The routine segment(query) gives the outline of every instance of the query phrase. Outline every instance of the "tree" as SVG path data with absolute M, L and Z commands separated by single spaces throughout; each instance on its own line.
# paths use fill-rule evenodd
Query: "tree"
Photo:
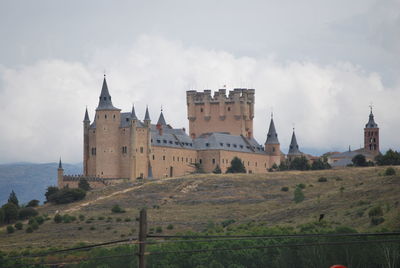
M 27 205 L 27 207 L 37 207 L 38 206 L 40 201 L 38 200 L 34 200 L 36 199 L 29 201 Z
M 221 174 L 222 172 L 218 164 L 215 169 L 213 171 L 214 174 Z
M 327 158 L 325 157 L 318 159 L 312 163 L 311 168 L 313 170 L 319 170 L 330 169 L 331 167 L 329 163 L 327 162 Z
M 48 202 L 50 202 L 50 196 L 51 196 L 59 191 L 59 188 L 55 186 L 51 186 L 47 187 L 47 190 L 45 194 L 46 200 Z
M 355 167 L 356 166 L 367 166 L 367 162 L 365 156 L 361 154 L 358 154 L 353 157 L 352 161 Z
M 377 156 L 376 157 L 375 159 L 378 165 L 400 165 L 400 153 L 391 149 L 390 149 L 383 155 L 381 154 Z
M 4 215 L 4 211 L 1 207 L 0 209 L 0 224 L 3 224 L 4 223 L 5 213 Z
M 59 190 L 53 194 L 51 194 L 48 198 L 50 202 L 58 204 L 64 204 L 69 203 L 83 199 L 86 195 L 86 191 L 83 190 L 79 188 L 70 189 L 68 188 L 64 188 L 60 190 Z
M 8 203 L 2 206 L 2 210 L 4 211 L 4 222 L 8 224 L 18 219 L 18 207 L 13 203 Z
M 297 157 L 293 159 L 289 162 L 289 169 L 292 170 L 309 170 L 310 168 L 310 166 L 306 157 L 304 156 L 300 156 L 302 157 Z
M 227 173 L 246 173 L 246 170 L 243 164 L 241 159 L 237 157 L 235 157 L 231 160 L 231 164 L 228 168 L 226 172 Z
M 85 191 L 89 191 L 91 189 L 90 185 L 86 179 L 85 178 L 81 178 L 79 181 L 78 187 L 83 190 Z
M 34 208 L 30 207 L 25 207 L 27 208 L 21 208 L 19 211 L 19 219 L 24 220 L 35 216 L 39 214 L 38 213 Z
M 8 201 L 8 203 L 12 203 L 16 205 L 18 208 L 19 206 L 19 202 L 17 197 L 14 191 L 12 189 L 12 191 L 9 196 Z

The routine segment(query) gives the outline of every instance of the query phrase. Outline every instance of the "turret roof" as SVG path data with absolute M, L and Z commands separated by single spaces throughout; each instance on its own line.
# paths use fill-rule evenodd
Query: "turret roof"
M 269 129 L 267 136 L 266 144 L 279 144 L 278 135 L 275 128 L 274 123 L 272 116 L 271 115 L 271 119 Z
M 302 154 L 299 149 L 299 148 L 296 137 L 294 129 L 293 128 L 293 132 L 290 145 L 288 155 L 297 155 Z
M 167 125 L 163 114 L 163 113 L 162 109 L 158 120 L 157 125 L 164 126 L 166 126 Z
M 375 122 L 374 120 L 374 116 L 372 111 L 372 107 L 370 112 L 369 119 L 369 120 L 367 124 L 366 123 L 365 128 L 378 128 L 378 126 Z
M 144 120 L 147 121 L 145 120 L 150 121 L 151 120 L 150 117 L 148 109 L 148 107 L 146 107 L 145 117 Z
M 90 122 L 89 116 L 88 113 L 87 107 L 86 107 L 84 119 L 84 123 L 85 121 Z
M 134 120 L 138 120 L 137 115 L 136 117 L 135 111 L 134 104 L 132 104 L 131 119 Z
M 62 165 L 61 159 L 60 157 L 59 164 L 58 168 L 61 169 L 63 168 Z
M 104 76 L 102 88 L 101 93 L 99 98 L 99 102 L 98 106 L 96 110 L 119 110 L 118 108 L 114 107 L 111 100 L 111 95 L 109 94 L 108 85 L 107 87 L 106 77 Z

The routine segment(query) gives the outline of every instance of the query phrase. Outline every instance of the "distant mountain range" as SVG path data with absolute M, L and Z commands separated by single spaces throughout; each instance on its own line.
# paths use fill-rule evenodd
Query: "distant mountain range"
M 40 200 L 42 203 L 45 199 L 44 194 L 48 186 L 57 185 L 57 173 L 58 163 L 45 163 L 41 164 L 20 162 L 20 163 L 0 164 L 0 205 L 4 204 L 7 200 L 11 191 L 14 190 L 18 198 L 20 203 L 26 203 L 33 199 Z M 76 164 L 71 164 L 63 163 L 63 166 L 65 174 L 82 174 L 82 163 Z

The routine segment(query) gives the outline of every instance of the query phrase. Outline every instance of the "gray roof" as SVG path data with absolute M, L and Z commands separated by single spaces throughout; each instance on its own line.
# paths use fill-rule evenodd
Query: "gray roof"
M 85 121 L 90 122 L 90 121 L 87 108 L 86 108 L 85 112 L 84 121 L 85 123 Z
M 369 116 L 369 120 L 367 124 L 366 123 L 365 128 L 378 128 L 378 126 L 375 122 L 374 120 L 374 116 L 372 112 L 372 108 Z
M 166 126 L 167 125 L 163 114 L 162 109 L 158 120 L 157 125 L 164 126 Z
M 119 110 L 118 108 L 114 107 L 111 100 L 111 96 L 109 93 L 109 92 L 105 76 L 104 78 L 101 93 L 99 98 L 99 102 L 98 106 L 96 110 Z
M 135 109 L 133 104 L 132 104 L 131 119 L 134 120 L 138 120 L 138 119 L 135 113 Z
M 296 134 L 295 136 L 295 132 L 293 129 L 293 132 L 290 145 L 288 155 L 299 155 L 303 153 L 299 150 L 299 147 L 297 143 Z
M 61 169 L 62 169 L 62 164 L 61 159 L 60 157 L 59 164 L 58 168 Z
M 144 120 L 146 120 L 150 121 L 151 120 L 149 114 L 148 107 L 146 107 L 145 117 Z
M 279 144 L 278 135 L 275 128 L 273 119 L 271 116 L 271 119 L 269 129 L 267 136 L 266 144 Z

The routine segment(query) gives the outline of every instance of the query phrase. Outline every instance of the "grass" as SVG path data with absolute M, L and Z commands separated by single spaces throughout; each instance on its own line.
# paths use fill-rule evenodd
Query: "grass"
M 400 186 L 400 176 L 380 176 L 386 167 L 369 167 L 367 168 L 347 168 L 338 170 L 273 172 L 266 174 L 213 174 L 191 175 L 179 178 L 172 178 L 143 182 L 125 183 L 91 191 L 85 199 L 75 203 L 55 206 L 47 204 L 38 208 L 40 214 L 48 214 L 52 218 L 57 210 L 63 215 L 68 214 L 81 220 L 68 223 L 56 224 L 52 221 L 47 221 L 37 230 L 32 233 L 17 231 L 10 236 L 3 231 L 0 235 L 0 244 L 3 250 L 9 250 L 33 246 L 32 241 L 42 246 L 70 246 L 79 242 L 92 243 L 115 240 L 116 234 L 131 234 L 133 229 L 138 230 L 138 216 L 140 208 L 147 207 L 149 226 L 156 233 L 156 227 L 161 227 L 164 235 L 191 230 L 198 231 L 204 230 L 210 222 L 219 223 L 234 220 L 233 225 L 251 222 L 262 223 L 268 226 L 282 225 L 297 228 L 301 225 L 318 220 L 319 214 L 325 214 L 324 220 L 335 225 L 345 225 L 361 231 L 371 231 L 383 228 L 394 228 L 394 222 L 399 212 L 398 190 Z M 376 206 L 384 208 L 383 217 L 385 221 L 376 226 L 371 224 L 367 211 Z M 292 191 L 299 184 L 308 185 L 302 190 L 306 199 L 300 203 L 294 203 Z M 126 210 L 122 218 L 116 217 L 110 210 L 116 203 Z M 281 191 L 283 186 L 291 189 L 289 193 Z M 317 182 L 322 176 L 328 179 L 323 183 Z M 89 223 L 85 223 L 79 215 L 84 215 Z M 89 230 L 92 225 L 96 226 L 95 230 Z M 339 191 L 342 186 L 345 190 Z M 167 228 L 170 224 L 173 228 Z M 84 230 L 78 231 L 80 227 Z M 400 170 L 396 170 L 399 175 Z

